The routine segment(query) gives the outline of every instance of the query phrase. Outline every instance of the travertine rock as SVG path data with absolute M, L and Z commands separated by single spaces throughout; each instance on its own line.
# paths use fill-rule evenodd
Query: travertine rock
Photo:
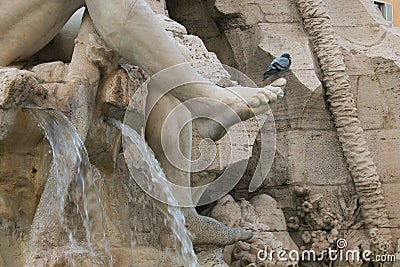
M 216 53 L 223 62 L 237 66 L 256 81 L 260 82 L 261 75 L 272 58 L 288 51 L 293 59 L 291 71 L 285 75 L 291 90 L 287 92 L 284 103 L 277 103 L 272 107 L 278 131 L 277 153 L 272 171 L 262 191 L 272 194 L 285 208 L 288 214 L 292 214 L 293 206 L 292 190 L 288 183 L 300 184 L 307 183 L 317 192 L 326 187 L 339 188 L 341 184 L 347 184 L 352 180 L 324 99 L 324 94 L 320 80 L 320 70 L 311 47 L 309 37 L 303 28 L 301 15 L 298 11 L 294 1 L 236 1 L 218 0 L 212 3 L 199 1 L 167 1 L 171 16 L 184 24 L 190 33 L 198 34 L 205 42 L 208 48 Z M 399 41 L 400 31 L 396 28 L 390 28 L 369 1 L 354 0 L 350 1 L 323 1 L 326 6 L 340 50 L 343 55 L 362 127 L 379 175 L 392 233 L 399 237 L 399 213 L 395 206 L 397 201 L 400 177 L 396 163 L 400 159 L 398 133 L 399 126 L 398 119 L 399 109 L 395 103 L 399 93 Z M 246 195 L 246 183 L 238 187 L 238 196 Z M 198 10 L 195 15 L 187 10 Z M 278 189 L 272 187 L 276 185 L 285 186 Z M 320 63 L 329 63 L 329 59 Z M 338 197 L 333 193 L 332 198 Z M 353 189 L 349 188 L 350 195 Z
M 216 248 L 210 247 L 208 248 L 200 249 L 200 251 L 196 253 L 199 259 L 199 264 L 203 267 L 228 267 L 227 263 L 223 260 L 222 253 L 223 248 Z
M 391 239 L 391 235 L 387 228 L 390 227 L 387 212 L 381 187 L 381 181 L 366 143 L 354 100 L 349 79 L 340 49 L 335 37 L 330 18 L 324 5 L 321 0 L 311 1 L 298 0 L 296 3 L 303 18 L 305 29 L 311 37 L 313 44 L 313 49 L 319 61 L 322 72 L 322 77 L 326 90 L 327 98 L 337 130 L 339 139 L 351 173 L 359 199 L 365 222 L 366 227 L 369 229 L 377 228 L 377 235 L 381 235 L 383 239 L 373 243 L 378 243 L 373 246 L 373 252 L 379 255 L 392 251 Z
M 281 250 L 288 252 L 292 250 L 299 250 L 287 232 L 285 219 L 282 211 L 275 200 L 267 195 L 262 194 L 253 198 L 249 201 L 242 199 L 239 203 L 235 202 L 232 196 L 228 195 L 219 200 L 211 212 L 211 216 L 229 226 L 241 227 L 253 230 L 254 235 L 251 239 L 245 242 L 239 242 L 234 245 L 226 247 L 224 253 L 224 260 L 231 266 L 294 266 L 297 262 L 290 261 L 286 262 L 280 262 L 275 255 L 270 262 L 269 255 L 265 261 L 259 255 L 259 251 L 263 251 L 267 247 L 277 252 Z
M 304 200 L 299 206 L 316 228 L 325 221 L 310 210 L 319 203 L 318 196 L 322 195 L 333 205 L 350 211 L 334 214 L 346 222 L 362 222 L 363 218 L 353 204 L 358 201 L 348 197 L 356 193 L 325 99 L 320 75 L 327 69 L 320 70 L 308 36 L 303 28 L 301 18 L 293 0 L 251 1 L 229 0 L 203 1 L 167 1 L 171 16 L 183 22 L 188 30 L 163 15 L 159 16 L 186 58 L 192 60 L 204 60 L 217 64 L 218 68 L 205 64 L 199 71 L 221 85 L 229 85 L 230 77 L 221 66 L 215 54 L 225 63 L 239 68 L 261 85 L 261 75 L 270 60 L 284 52 L 290 52 L 293 59 L 292 71 L 286 74 L 289 90 L 283 103 L 272 105 L 277 127 L 277 151 L 272 171 L 259 192 L 266 192 L 273 196 L 284 210 L 289 227 L 294 231 L 300 228 L 296 207 L 300 198 L 292 185 L 310 185 L 312 199 Z M 85 102 L 92 102 L 91 97 L 69 102 L 73 106 L 63 105 L 58 101 L 52 102 L 46 98 L 60 99 L 82 97 L 69 92 L 60 92 L 61 84 L 68 80 L 68 64 L 55 62 L 34 66 L 30 72 L 13 69 L 0 69 L 0 109 L 0 126 L 0 178 L 18 176 L 18 180 L 2 179 L 4 185 L 0 190 L 0 215 L 4 218 L 2 231 L 13 238 L 0 237 L 0 241 L 8 246 L 0 260 L 0 265 L 20 266 L 24 232 L 29 232 L 29 227 L 46 179 L 50 159 L 47 155 L 38 159 L 37 155 L 43 155 L 49 148 L 43 143 L 36 149 L 31 149 L 42 140 L 42 135 L 31 130 L 35 127 L 27 124 L 27 116 L 11 108 L 24 104 L 34 93 L 34 102 L 55 107 L 68 112 L 80 107 L 74 119 L 84 135 L 88 131 L 87 144 L 92 159 L 101 170 L 110 170 L 116 166 L 121 169 L 123 164 L 115 161 L 119 152 L 118 133 L 100 121 L 99 114 L 121 118 L 130 96 L 145 77 L 139 70 L 134 69 L 134 81 L 128 79 L 127 74 L 121 70 L 111 72 L 101 82 L 98 105 L 87 107 L 95 113 L 87 112 Z M 399 74 L 400 34 L 398 29 L 388 27 L 379 14 L 368 1 L 357 0 L 347 1 L 342 0 L 334 1 L 324 0 L 347 71 L 362 128 L 380 179 L 385 202 L 394 241 L 400 237 L 400 215 L 398 207 L 398 193 L 400 189 L 400 172 L 398 166 L 400 146 L 400 110 L 398 100 L 400 89 Z M 107 177 L 106 188 L 115 187 L 104 194 L 115 201 L 108 204 L 114 237 L 113 244 L 123 244 L 124 248 L 116 252 L 116 263 L 125 266 L 130 259 L 155 264 L 158 251 L 145 247 L 138 255 L 126 249 L 132 240 L 122 234 L 134 227 L 125 220 L 131 216 L 124 203 L 134 204 L 135 198 L 123 198 L 123 181 L 114 184 L 114 177 Z M 276 207 L 273 201 L 263 197 L 251 203 L 244 201 L 239 205 L 231 199 L 223 199 L 213 211 L 213 215 L 231 227 L 243 216 L 252 223 L 262 220 L 268 227 L 259 227 L 266 232 L 276 229 L 286 230 L 283 216 L 278 209 L 261 207 L 259 201 L 269 207 Z M 195 184 L 214 180 L 227 165 L 227 152 L 220 142 L 216 159 L 205 172 L 199 173 Z M 300 236 L 300 240 L 294 240 L 299 244 L 303 241 L 322 249 L 328 240 L 337 237 L 335 230 L 332 236 L 315 229 L 314 238 L 311 231 Z M 136 225 L 137 243 L 145 245 L 156 245 L 159 240 L 148 231 L 148 218 Z M 247 187 L 260 148 L 256 141 L 252 160 L 242 182 L 233 193 L 237 196 L 248 196 Z M 247 243 L 239 243 L 235 252 L 233 247 L 227 248 L 226 260 L 240 262 L 235 255 L 248 249 Z M 349 245 L 360 246 L 357 240 L 365 240 L 363 234 L 353 230 L 348 236 Z M 243 160 L 250 157 L 254 141 L 241 143 Z M 157 12 L 164 14 L 165 1 L 148 1 Z M 273 234 L 261 237 L 276 244 L 288 239 Z M 10 136 L 22 137 L 21 128 L 33 133 L 31 137 L 10 141 Z M 214 259 L 212 253 L 200 253 L 202 259 Z M 201 39 L 186 32 L 198 34 L 213 53 L 207 51 Z M 278 211 L 277 220 L 269 221 L 272 211 Z M 89 128 L 87 118 L 92 116 L 96 119 Z M 106 61 L 92 59 L 107 69 Z M 321 65 L 331 62 L 319 56 Z M 96 66 L 94 73 L 94 85 L 98 82 Z M 11 147 L 24 153 L 9 153 Z M 375 231 L 371 231 L 372 240 L 377 240 Z M 327 208 L 319 214 L 331 215 Z M 378 219 L 374 218 L 367 223 L 376 224 Z M 254 259 L 248 252 L 245 260 Z M 347 202 L 352 205 L 339 205 L 341 201 Z M 346 220 L 346 213 L 354 217 Z M 9 188 L 18 193 L 11 195 Z M 195 144 L 201 140 L 195 136 Z M 323 240 L 314 243 L 313 238 Z M 372 201 L 367 195 L 367 204 Z M 373 211 L 373 216 L 382 217 Z M 346 194 L 338 193 L 342 189 Z
M 21 70 L 14 68 L 5 68 L 0 70 L 0 108 L 5 109 L 19 106 L 22 104 L 24 104 L 33 93 L 35 87 L 38 83 L 37 78 L 34 73 L 27 71 Z
M 133 248 L 117 248 L 113 250 L 113 256 L 115 260 L 114 265 L 116 267 L 137 266 L 150 267 L 157 266 L 164 267 L 179 266 L 178 262 L 174 261 L 173 257 L 167 253 L 153 248 L 137 246 Z

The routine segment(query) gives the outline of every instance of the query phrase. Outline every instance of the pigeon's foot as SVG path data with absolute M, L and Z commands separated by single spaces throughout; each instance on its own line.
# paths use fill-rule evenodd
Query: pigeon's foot
M 239 228 L 232 228 L 228 227 L 216 220 L 212 218 L 204 216 L 199 215 L 193 208 L 186 208 L 182 210 L 184 211 L 187 227 L 192 234 L 194 238 L 193 243 L 195 245 L 213 245 L 224 246 L 232 244 L 239 241 L 244 241 L 250 239 L 253 235 L 252 230 L 246 230 Z
M 286 79 L 281 78 L 273 82 L 272 84 L 262 88 L 239 87 L 223 88 L 220 93 L 206 101 L 205 101 L 203 105 L 209 105 L 205 108 L 203 107 L 201 114 L 194 112 L 197 117 L 194 122 L 202 138 L 209 138 L 215 141 L 223 137 L 229 128 L 235 124 L 253 117 L 260 114 L 265 113 L 268 109 L 268 103 L 274 101 L 283 96 L 283 90 L 286 85 Z M 205 115 L 204 110 L 208 110 Z

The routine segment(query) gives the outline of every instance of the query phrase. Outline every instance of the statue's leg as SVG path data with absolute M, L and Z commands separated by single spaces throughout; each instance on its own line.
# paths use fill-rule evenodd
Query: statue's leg
M 181 103 L 171 95 L 167 93 L 153 109 L 148 119 L 146 130 L 146 139 L 151 147 L 170 181 L 178 185 L 190 187 L 190 167 L 192 132 L 191 123 L 185 123 L 191 120 L 191 113 L 185 108 L 176 113 L 172 119 L 167 119 L 167 117 L 175 107 Z M 252 237 L 252 232 L 242 229 L 230 228 L 211 218 L 198 215 L 194 208 L 182 208 L 186 221 L 187 227 L 194 237 L 193 244 L 204 244 L 227 245 L 242 240 L 246 240 Z M 179 193 L 174 193 L 179 202 L 191 203 L 191 199 L 190 190 Z M 176 166 L 179 149 L 188 161 L 181 161 Z M 161 134 L 165 134 L 168 141 L 163 143 L 161 138 Z M 151 92 L 149 96 L 151 99 Z
M 65 24 L 71 15 L 84 4 L 84 0 L 28 0 L 4 0 L 0 2 L 0 16 L 1 20 L 0 27 L 0 66 L 6 66 L 16 61 L 24 59 L 32 55 L 37 52 L 53 39 Z
M 177 47 L 174 39 L 169 36 L 145 0 L 123 0 L 119 1 L 99 0 L 86 0 L 88 9 L 97 30 L 100 35 L 108 45 L 131 63 L 139 66 L 152 75 L 166 69 L 187 62 Z M 154 87 L 167 89 L 174 88 L 170 93 L 182 102 L 189 99 L 195 99 L 187 106 L 195 117 L 201 117 L 210 119 L 202 119 L 202 123 L 195 122 L 201 135 L 215 140 L 224 134 L 223 128 L 228 128 L 237 122 L 237 114 L 242 121 L 267 110 L 267 104 L 269 97 L 269 91 L 264 88 L 247 88 L 234 93 L 208 82 L 192 67 L 184 65 L 158 75 L 159 79 L 152 79 L 152 83 L 158 83 Z M 216 101 L 204 101 L 203 96 Z M 214 121 L 218 121 L 224 127 L 219 127 Z

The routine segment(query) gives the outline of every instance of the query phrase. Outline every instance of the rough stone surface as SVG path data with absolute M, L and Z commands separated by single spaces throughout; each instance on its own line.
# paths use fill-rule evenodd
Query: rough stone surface
M 199 259 L 199 264 L 203 267 L 227 267 L 229 266 L 224 260 L 222 256 L 223 252 L 222 253 L 223 248 L 207 248 L 203 250 L 201 248 L 197 253 L 197 255 Z
M 15 68 L 6 68 L 4 69 L 0 69 L 0 108 L 4 109 L 18 106 L 22 104 L 27 101 L 29 97 L 33 94 L 33 90 L 38 83 L 34 73 L 27 71 L 22 71 Z
M 222 62 L 239 68 L 260 84 L 262 74 L 271 59 L 286 51 L 292 55 L 292 69 L 285 76 L 288 80 L 288 89 L 284 100 L 272 106 L 277 128 L 277 151 L 272 169 L 263 186 L 259 191 L 272 195 L 284 209 L 287 218 L 296 213 L 296 209 L 293 184 L 308 184 L 313 192 L 320 192 L 325 184 L 333 189 L 326 193 L 329 200 L 338 198 L 337 188 L 346 187 L 347 194 L 353 194 L 352 178 L 348 169 L 324 94 L 324 89 L 320 81 L 321 71 L 311 46 L 310 38 L 305 31 L 302 21 L 294 1 L 236 1 L 218 0 L 214 2 L 169 0 L 167 4 L 171 17 L 185 25 L 189 33 L 196 34 L 203 39 L 208 49 L 216 53 Z M 398 195 L 394 193 L 400 181 L 400 177 L 397 173 L 400 156 L 398 148 L 399 109 L 397 104 L 399 96 L 399 29 L 390 27 L 369 1 L 333 1 L 325 0 L 325 4 L 346 66 L 360 121 L 381 182 L 394 242 L 399 238 L 398 221 L 400 214 L 394 207 L 398 201 Z M 235 198 L 254 196 L 247 192 L 247 187 L 253 174 L 252 169 L 257 161 L 250 161 L 249 171 L 235 191 Z M 256 158 L 260 150 L 255 143 Z M 197 10 L 196 14 L 192 14 L 189 10 Z
M 258 264 L 255 266 L 290 266 L 296 264 L 296 261 L 284 262 L 279 262 L 275 256 L 272 260 L 263 260 L 258 257 L 258 252 L 263 250 L 267 247 L 276 251 L 282 250 L 288 252 L 292 250 L 299 250 L 287 232 L 285 219 L 282 211 L 275 200 L 269 196 L 261 194 L 248 201 L 241 199 L 239 203 L 235 202 L 232 196 L 228 195 L 219 200 L 211 212 L 211 216 L 224 223 L 229 226 L 241 227 L 253 230 L 254 235 L 251 239 L 245 242 L 239 242 L 234 245 L 226 247 L 224 253 L 224 260 L 231 266 L 253 266 L 250 264 Z
M 272 172 L 262 191 L 272 192 L 268 186 L 299 182 L 303 183 L 340 185 L 351 181 L 323 95 L 319 69 L 311 48 L 309 38 L 304 31 L 301 20 L 294 1 L 232 1 L 218 0 L 213 3 L 208 3 L 177 1 L 166 1 L 172 17 L 185 25 L 189 33 L 194 33 L 202 37 L 208 48 L 216 53 L 224 63 L 235 65 L 256 81 L 261 84 L 260 77 L 270 60 L 284 52 L 290 52 L 293 60 L 291 71 L 285 75 L 288 80 L 289 88 L 283 103 L 277 103 L 272 107 L 276 122 L 278 134 L 277 154 Z M 349 3 L 345 1 L 325 1 L 344 59 L 350 78 L 361 122 L 382 182 L 397 185 L 399 178 L 394 169 L 400 155 L 394 151 L 397 146 L 396 130 L 398 126 L 398 111 L 394 101 L 398 96 L 399 47 L 395 45 L 399 39 L 399 29 L 389 28 L 370 3 L 356 0 Z M 386 204 L 395 203 L 397 196 L 384 191 Z M 193 17 L 188 15 L 190 9 L 201 10 Z M 290 198 L 281 205 L 292 207 Z M 230 51 L 226 50 L 225 43 L 229 43 Z M 392 218 L 394 228 L 398 219 Z M 226 60 L 227 54 L 231 61 Z
M 153 248 L 136 246 L 135 248 L 131 249 L 126 248 L 118 249 L 113 249 L 113 254 L 115 261 L 114 266 L 117 267 L 136 266 L 151 267 L 156 266 L 165 267 L 176 266 L 180 266 L 178 262 L 174 261 L 168 253 L 163 252 L 159 250 Z
M 237 202 L 228 197 L 220 200 L 211 215 L 229 226 L 242 226 L 240 220 L 248 221 L 247 227 L 256 231 L 256 238 L 249 243 L 243 242 L 226 248 L 224 258 L 232 266 L 240 266 L 255 259 L 248 249 L 250 243 L 262 240 L 289 248 L 301 247 L 321 250 L 333 246 L 338 235 L 337 229 L 353 229 L 338 233 L 347 239 L 350 247 L 368 248 L 375 232 L 363 232 L 364 223 L 355 189 L 325 97 L 325 88 L 321 81 L 321 70 L 294 0 L 253 1 L 227 0 L 206 1 L 152 0 L 150 4 L 187 59 L 193 61 L 199 60 L 211 63 L 197 66 L 199 71 L 218 85 L 231 86 L 231 75 L 223 68 L 219 60 L 244 72 L 261 87 L 261 75 L 271 59 L 289 51 L 293 60 L 291 71 L 285 74 L 289 84 L 284 101 L 271 105 L 277 128 L 277 150 L 271 171 L 260 189 L 251 195 L 247 190 L 261 149 L 256 130 L 252 131 L 250 140 L 236 145 L 241 148 L 239 158 L 245 160 L 252 156 L 242 181 L 232 193 Z M 84 103 L 93 101 L 92 97 L 73 93 L 78 83 L 68 83 L 69 64 L 54 62 L 37 65 L 28 71 L 10 68 L 0 69 L 0 178 L 1 253 L 0 266 L 23 266 L 23 249 L 49 170 L 51 159 L 48 153 L 49 148 L 35 122 L 31 123 L 28 115 L 16 108 L 27 104 L 28 100 L 45 107 L 54 107 L 70 114 L 78 110 L 72 118 L 78 126 L 80 133 L 84 135 L 91 159 L 103 175 L 102 197 L 109 200 L 105 205 L 116 266 L 127 266 L 133 262 L 145 266 L 178 266 L 168 260 L 170 256 L 154 248 L 159 244 L 162 230 L 154 218 L 161 215 L 150 205 L 143 205 L 144 194 L 136 187 L 127 187 L 129 176 L 120 154 L 120 135 L 116 130 L 102 122 L 102 115 L 121 119 L 130 97 L 146 78 L 144 73 L 131 65 L 128 74 L 121 69 L 112 71 L 100 78 L 97 66 L 107 70 L 107 59 L 89 49 L 92 59 L 100 59 L 86 73 L 92 78 L 87 86 L 99 86 L 96 105 Z M 369 1 L 324 0 L 345 64 L 362 128 L 381 183 L 395 249 L 400 237 L 400 213 L 398 207 L 398 193 L 400 189 L 400 172 L 398 166 L 400 158 L 400 108 L 399 104 L 400 82 L 400 30 L 389 27 Z M 217 144 L 217 154 L 207 170 L 193 175 L 193 184 L 199 184 L 214 180 L 227 166 L 229 145 L 223 140 Z M 207 249 L 198 253 L 202 266 L 226 266 L 221 260 L 221 251 Z M 199 157 L 200 138 L 194 133 L 193 157 Z M 137 213 L 144 209 L 150 210 L 146 215 L 138 218 Z M 183 24 L 183 26 L 166 17 L 166 6 L 172 18 Z M 72 54 L 72 44 L 66 41 L 67 54 Z M 141 247 L 134 251 L 129 248 L 133 244 L 152 247 Z M 115 177 L 108 173 L 115 168 L 119 171 Z M 57 261 L 49 264 L 59 266 L 66 263 Z M 276 202 L 261 193 L 268 193 Z M 86 53 L 78 53 L 80 58 L 84 58 Z M 75 74 L 81 71 L 75 64 Z M 234 135 L 241 136 L 240 132 L 232 131 Z

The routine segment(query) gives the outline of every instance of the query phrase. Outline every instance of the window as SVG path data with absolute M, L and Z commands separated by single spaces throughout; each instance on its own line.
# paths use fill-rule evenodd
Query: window
M 386 16 L 384 16 L 387 21 L 393 25 L 393 6 L 390 4 L 385 4 L 385 9 L 384 7 L 385 15 Z
M 375 1 L 371 0 L 375 6 L 379 11 L 388 23 L 389 22 L 392 26 L 393 24 L 393 7 L 391 4 L 378 1 Z

